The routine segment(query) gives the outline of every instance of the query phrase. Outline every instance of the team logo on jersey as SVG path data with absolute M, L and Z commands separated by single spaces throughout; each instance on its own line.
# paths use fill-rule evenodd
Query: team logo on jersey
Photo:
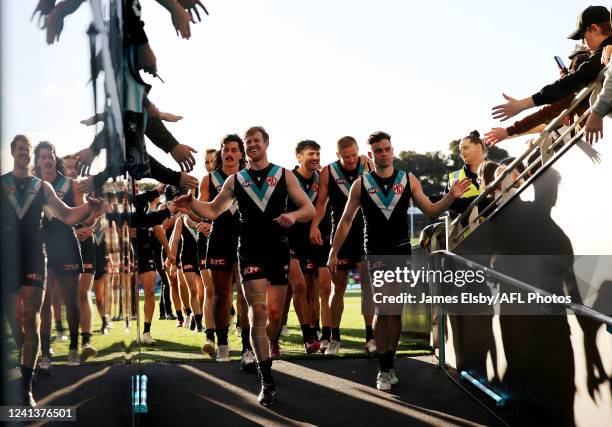
M 320 184 L 317 183 L 313 184 L 312 189 L 313 192 L 318 193 L 319 189 L 319 185 Z
M 407 174 L 403 171 L 398 171 L 395 181 L 390 192 L 385 197 L 372 173 L 366 173 L 363 177 L 363 184 L 369 195 L 372 200 L 381 211 L 387 220 L 389 220 L 392 214 L 394 209 L 402 196 L 407 183 Z
M 344 195 L 347 197 L 349 196 L 351 184 L 351 180 L 347 179 L 340 167 L 339 162 L 333 162 L 329 167 L 333 178 Z M 364 171 L 364 166 L 360 163 L 358 167 L 358 172 L 356 176 L 362 176 Z
M 2 176 L 2 180 L 3 188 L 6 193 L 9 200 L 17 215 L 20 220 L 24 217 L 34 199 L 42 185 L 42 180 L 36 177 L 31 177 L 27 185 L 26 190 L 22 193 L 17 192 L 17 187 L 14 181 L 12 174 L 8 173 Z
M 217 192 L 220 192 L 222 188 L 222 186 L 220 185 L 218 186 L 215 187 L 215 188 Z
M 250 198 L 260 209 L 263 213 L 265 211 L 273 192 L 274 192 L 281 177 L 284 172 L 284 168 L 273 164 L 265 180 L 260 188 L 251 184 L 245 188 L 244 183 L 253 181 L 247 169 L 242 170 L 235 175 L 238 181 L 243 187 Z
M 392 191 L 396 194 L 402 194 L 404 191 L 404 186 L 400 184 L 394 184 L 392 188 Z

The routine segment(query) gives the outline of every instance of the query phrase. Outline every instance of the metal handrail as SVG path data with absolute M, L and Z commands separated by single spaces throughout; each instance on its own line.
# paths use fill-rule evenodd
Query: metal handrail
M 446 250 L 439 250 L 431 253 L 431 255 L 447 257 L 459 262 L 470 268 L 475 268 L 481 270 L 486 274 L 495 278 L 505 283 L 531 292 L 535 292 L 545 296 L 554 296 L 546 291 L 506 275 L 469 259 Z M 605 315 L 583 305 L 569 302 L 559 302 L 558 304 L 562 305 L 578 314 L 583 315 L 597 321 L 605 324 L 612 328 L 612 317 Z
M 453 229 L 470 215 L 472 209 L 485 199 L 512 172 L 538 147 L 542 150 L 544 144 L 551 135 L 562 123 L 593 91 L 597 87 L 599 79 L 604 74 L 605 68 L 594 81 L 579 92 L 570 103 L 567 108 L 560 113 L 557 117 L 548 124 L 537 139 L 518 157 L 511 163 L 507 167 L 504 171 L 473 200 L 463 213 L 456 218 L 449 226 Z M 557 140 L 561 140 L 576 128 L 580 122 L 590 111 L 590 108 L 562 134 Z M 546 148 L 544 155 L 557 146 L 557 141 Z M 504 194 L 511 186 L 507 188 L 502 188 L 502 194 Z M 528 165 L 527 170 L 531 169 L 533 165 Z M 541 166 L 545 166 L 543 161 Z M 516 179 L 513 184 L 519 179 Z

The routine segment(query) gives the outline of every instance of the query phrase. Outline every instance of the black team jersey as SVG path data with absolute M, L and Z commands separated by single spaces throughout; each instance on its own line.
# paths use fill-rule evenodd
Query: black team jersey
M 354 181 L 364 173 L 364 167 L 361 163 L 353 171 L 348 171 L 343 168 L 339 160 L 328 166 L 329 170 L 328 190 L 329 200 L 332 212 L 332 235 L 334 234 L 342 216 L 350 192 L 350 188 Z M 349 232 L 349 236 L 361 236 L 363 232 L 363 217 L 359 211 L 354 219 Z
M 239 250 L 242 256 L 252 256 L 259 258 L 266 256 L 266 250 L 273 250 L 279 247 L 287 246 L 286 230 L 273 220 L 282 214 L 286 212 L 288 195 L 284 168 L 270 163 L 266 168 L 260 170 L 244 169 L 236 174 L 234 185 L 234 193 L 237 200 L 240 217 Z
M 364 237 L 366 251 L 367 255 L 396 255 L 411 254 L 411 249 L 408 210 L 410 205 L 411 191 L 408 172 L 395 170 L 389 178 L 381 178 L 374 172 L 367 173 L 362 177 L 361 192 L 361 208 L 365 222 Z
M 235 199 L 230 207 L 213 221 L 213 226 L 208 240 L 213 239 L 213 234 L 221 236 L 237 235 L 240 224 L 240 217 L 238 211 L 238 203 Z M 220 168 L 213 171 L 209 176 L 209 200 L 212 201 L 220 192 L 224 183 L 228 177 Z
M 72 245 L 78 242 L 73 226 L 67 225 L 60 220 L 49 215 L 45 215 L 42 221 L 45 240 L 48 247 L 53 247 L 61 249 L 61 245 L 68 244 Z M 53 187 L 57 195 L 64 203 L 70 207 L 75 207 L 74 198 L 73 181 L 57 171 L 56 179 L 50 183 Z
M 2 239 L 15 245 L 16 254 L 22 257 L 35 256 L 44 257 L 43 244 L 41 229 L 41 221 L 44 204 L 44 191 L 42 187 L 42 180 L 33 176 L 22 178 L 16 177 L 10 172 L 1 176 L 2 188 L 0 195 L 0 212 L 2 224 Z
M 296 222 L 293 226 L 288 229 L 289 244 L 291 248 L 298 246 L 305 248 L 310 246 L 310 231 L 311 221 L 304 223 L 300 223 Z M 310 178 L 303 177 L 295 168 L 292 172 L 294 173 L 302 189 L 306 194 L 313 205 L 316 204 L 319 186 L 319 174 L 316 170 Z M 287 211 L 289 212 L 297 210 L 298 206 L 289 198 L 287 204 Z

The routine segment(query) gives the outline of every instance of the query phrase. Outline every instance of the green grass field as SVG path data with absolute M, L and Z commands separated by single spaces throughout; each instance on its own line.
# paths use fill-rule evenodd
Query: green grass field
M 102 335 L 96 332 L 92 335 L 91 343 L 98 351 L 98 356 L 86 363 L 122 363 L 128 361 L 155 362 L 181 362 L 213 360 L 201 353 L 200 348 L 205 338 L 204 334 L 193 332 L 185 328 L 175 328 L 176 321 L 166 320 L 159 320 L 158 306 L 156 300 L 156 308 L 152 324 L 151 333 L 157 342 L 154 346 L 142 346 L 138 349 L 136 332 L 138 323 L 132 320 L 130 329 L 125 329 L 125 322 L 113 322 L 113 327 L 108 335 Z M 288 320 L 289 335 L 282 335 L 280 343 L 282 355 L 282 359 L 341 357 L 357 358 L 367 356 L 362 349 L 365 339 L 365 335 L 363 319 L 360 313 L 360 293 L 347 293 L 345 297 L 345 308 L 341 328 L 342 347 L 339 356 L 325 356 L 321 354 L 306 355 L 302 346 L 301 332 L 295 313 L 291 307 Z M 431 354 L 427 343 L 421 340 L 402 337 L 398 351 L 398 355 L 414 355 Z M 65 364 L 68 350 L 68 341 L 52 341 L 53 355 L 54 364 Z M 235 335 L 233 325 L 230 329 L 230 346 L 232 359 L 239 360 L 241 347 L 241 338 Z M 101 322 L 94 307 L 94 331 L 100 330 Z M 143 301 L 141 297 L 140 308 L 143 309 Z

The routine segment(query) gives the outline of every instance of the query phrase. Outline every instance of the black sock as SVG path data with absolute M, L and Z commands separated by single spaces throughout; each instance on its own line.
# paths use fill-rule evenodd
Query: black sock
M 258 363 L 259 369 L 260 370 L 263 382 L 270 384 L 274 383 L 271 372 L 272 363 L 272 359 L 268 359 L 266 360 Z
M 218 328 L 214 330 L 216 334 L 217 338 L 217 341 L 218 345 L 228 345 L 228 333 L 229 325 L 223 328 Z
M 240 315 L 239 313 L 236 317 L 236 326 L 239 326 L 240 324 Z
M 230 311 L 230 316 L 236 315 L 234 314 L 236 313 L 233 305 L 232 304 Z
M 185 308 L 185 313 L 188 318 L 190 316 L 192 312 L 190 308 Z
M 272 341 L 276 344 L 279 344 L 281 334 L 282 330 L 282 326 L 281 328 L 276 335 L 274 341 Z
M 81 333 L 81 338 L 82 346 L 89 344 L 91 336 L 91 333 L 88 333 L 85 332 Z
M 56 320 L 55 322 L 55 326 L 56 332 L 60 333 L 64 332 L 64 328 L 61 320 Z
M 331 339 L 336 341 L 340 341 L 340 328 L 338 327 L 336 328 L 332 327 L 331 330 Z
M 176 312 L 177 320 L 182 322 L 183 320 L 184 322 L 184 318 L 183 315 L 182 310 L 176 310 Z
M 388 362 L 390 369 L 394 369 L 394 362 L 395 358 L 396 350 L 391 350 L 387 352 Z
M 310 325 L 306 324 L 301 324 L 300 326 L 303 336 L 303 342 L 305 343 L 309 340 L 311 339 L 312 334 L 312 330 Z
M 320 329 L 320 323 L 319 319 L 317 319 L 313 327 L 313 330 L 316 332 L 320 331 L 321 327 Z
M 70 336 L 69 350 L 73 350 L 78 349 L 78 332 L 76 333 L 72 333 L 71 331 Z
M 148 333 L 150 332 L 151 324 L 150 322 L 144 322 L 144 329 L 143 333 Z
M 321 340 L 327 340 L 329 341 L 331 337 L 331 327 L 325 326 L 323 326 L 322 329 L 322 333 Z
M 102 316 L 102 324 L 101 329 L 105 329 L 107 327 L 108 323 L 107 318 L 106 316 Z
M 374 337 L 373 332 L 372 325 L 366 325 L 365 329 L 366 333 L 366 341 L 368 341 L 375 338 Z
M 50 356 L 50 334 L 48 333 L 41 333 L 40 335 L 41 349 L 43 356 Z
M 377 357 L 379 361 L 379 370 L 382 372 L 389 372 L 390 368 L 388 362 L 388 353 L 379 353 L 378 352 Z
M 252 347 L 250 341 L 250 326 L 249 326 L 242 328 L 241 338 L 242 342 L 242 353 L 246 350 L 252 350 Z
M 196 326 L 202 327 L 202 321 L 203 315 L 201 314 L 196 314 L 195 317 Z
M 209 329 L 205 329 L 205 335 L 207 340 L 215 341 L 215 329 L 211 329 L 213 328 Z
M 21 366 L 21 370 L 22 378 L 21 382 L 22 388 L 25 391 L 31 391 L 32 385 L 32 381 L 34 370 L 31 368 L 26 367 L 22 365 Z

